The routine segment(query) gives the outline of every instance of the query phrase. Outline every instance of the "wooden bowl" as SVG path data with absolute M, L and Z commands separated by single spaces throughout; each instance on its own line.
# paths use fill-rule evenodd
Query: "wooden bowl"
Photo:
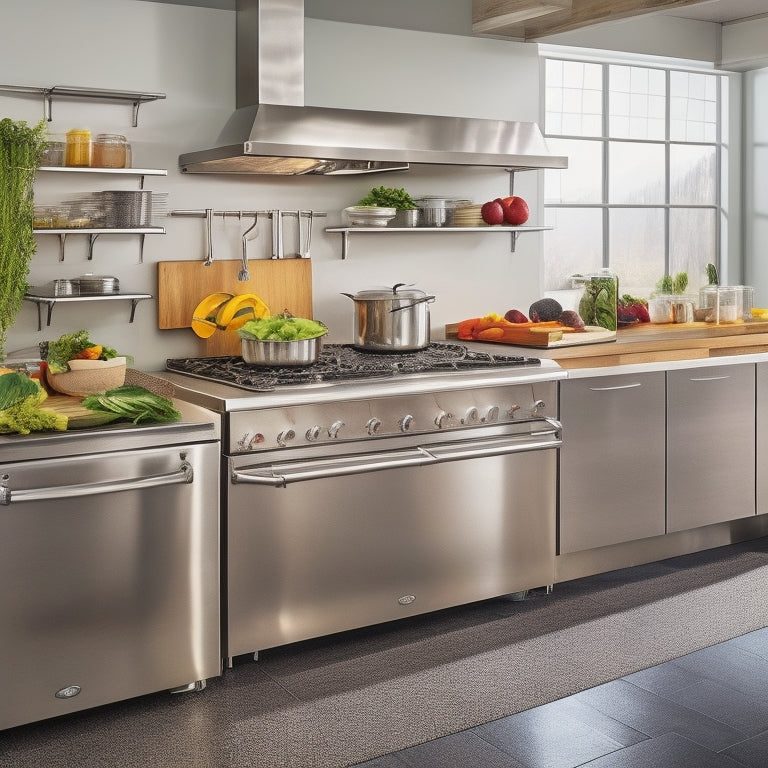
M 56 391 L 62 394 L 81 397 L 91 394 L 100 393 L 123 385 L 126 377 L 126 357 L 116 357 L 106 361 L 96 360 L 74 360 L 69 363 L 72 370 L 60 373 L 51 373 L 49 369 L 45 369 L 47 383 Z

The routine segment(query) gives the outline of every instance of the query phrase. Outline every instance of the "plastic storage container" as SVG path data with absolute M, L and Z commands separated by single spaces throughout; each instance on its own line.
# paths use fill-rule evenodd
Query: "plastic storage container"
M 705 316 L 705 321 L 718 324 L 727 324 L 736 322 L 742 319 L 742 310 L 741 305 L 743 294 L 739 288 L 734 286 L 707 286 L 699 290 L 699 308 L 710 310 Z
M 609 269 L 603 268 L 598 273 L 572 276 L 573 287 L 583 287 L 583 292 L 578 307 L 578 312 L 586 325 L 591 326 L 596 326 L 615 331 L 617 327 L 618 278 Z

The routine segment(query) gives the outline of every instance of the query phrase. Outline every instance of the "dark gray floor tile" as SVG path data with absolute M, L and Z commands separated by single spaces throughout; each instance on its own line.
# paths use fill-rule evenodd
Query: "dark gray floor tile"
M 768 658 L 762 658 L 754 653 L 728 643 L 723 643 L 690 653 L 675 660 L 676 664 L 755 698 L 768 700 Z
M 622 747 L 621 743 L 582 721 L 564 714 L 556 718 L 543 706 L 474 728 L 472 732 L 511 755 L 516 760 L 530 768 L 574 768 Z
M 768 730 L 768 701 L 756 699 L 715 681 L 707 680 L 666 695 L 667 698 L 681 705 L 706 715 L 713 719 L 726 724 L 749 736 Z
M 721 753 L 711 751 L 675 733 L 669 733 L 636 744 L 597 759 L 588 764 L 588 768 L 744 768 L 742 764 Z M 760 767 L 764 768 L 765 762 Z
M 675 732 L 710 749 L 719 751 L 744 739 L 744 734 L 729 726 L 622 680 L 617 680 L 577 694 L 575 698 L 638 731 L 652 737 L 671 732 Z
M 462 732 L 422 744 L 396 753 L 400 761 L 397 765 L 413 768 L 527 768 L 524 764 L 517 761 L 507 753 L 499 749 L 471 732 Z M 380 768 L 390 768 L 388 765 Z
M 648 691 L 660 695 L 667 695 L 673 692 L 700 682 L 706 678 L 700 671 L 688 669 L 670 661 L 626 676 L 622 679 Z
M 405 768 L 406 764 L 401 761 L 398 756 L 398 753 L 393 753 L 348 767 L 350 768 Z
M 722 754 L 736 760 L 740 766 L 742 765 L 748 768 L 765 768 L 768 764 L 768 731 L 761 733 L 730 747 L 722 752 Z
M 768 627 L 754 631 L 728 641 L 727 644 L 755 654 L 763 658 L 768 658 Z

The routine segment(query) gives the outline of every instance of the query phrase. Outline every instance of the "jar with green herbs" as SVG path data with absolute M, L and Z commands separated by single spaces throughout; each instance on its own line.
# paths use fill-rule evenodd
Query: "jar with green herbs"
M 583 293 L 579 303 L 579 314 L 586 325 L 596 326 L 615 331 L 617 327 L 618 278 L 608 269 L 601 269 L 596 274 L 578 275 L 573 277 L 574 287 L 583 287 Z

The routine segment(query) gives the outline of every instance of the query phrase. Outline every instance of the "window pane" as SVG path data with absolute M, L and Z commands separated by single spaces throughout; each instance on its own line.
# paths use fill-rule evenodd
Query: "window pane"
M 673 144 L 670 148 L 670 204 L 686 205 L 697 204 L 712 205 L 716 204 L 716 155 L 714 146 L 687 145 Z
M 549 134 L 602 136 L 602 94 L 601 65 L 579 62 L 546 60 L 545 131 Z
M 543 280 L 544 290 L 558 290 L 572 287 L 569 277 L 574 274 L 597 271 L 602 265 L 602 209 L 573 209 L 549 208 L 545 210 L 545 226 L 553 226 L 553 230 L 544 232 L 544 248 L 546 255 Z
M 620 142 L 611 142 L 609 149 L 609 203 L 614 204 L 663 204 L 665 200 L 665 154 L 663 145 Z
M 706 264 L 716 262 L 716 214 L 714 210 L 690 209 L 681 208 L 670 210 L 670 274 L 685 271 L 689 277 L 689 292 L 695 292 L 706 283 Z
M 717 113 L 716 109 L 717 97 L 717 75 L 672 71 L 670 75 L 670 88 L 671 92 L 670 105 L 671 118 L 670 127 L 670 138 L 675 141 L 716 141 Z
M 665 125 L 666 89 L 664 73 L 657 70 L 639 67 L 612 65 L 609 69 L 609 136 L 617 138 L 629 138 L 655 140 L 665 140 Z
M 665 230 L 663 209 L 616 209 L 609 212 L 609 243 L 610 267 L 618 276 L 620 294 L 628 293 L 648 298 L 656 283 L 665 272 Z
M 550 150 L 554 155 L 563 155 L 568 157 L 568 170 L 545 170 L 545 203 L 602 203 L 602 141 L 585 141 L 548 138 L 547 143 Z

